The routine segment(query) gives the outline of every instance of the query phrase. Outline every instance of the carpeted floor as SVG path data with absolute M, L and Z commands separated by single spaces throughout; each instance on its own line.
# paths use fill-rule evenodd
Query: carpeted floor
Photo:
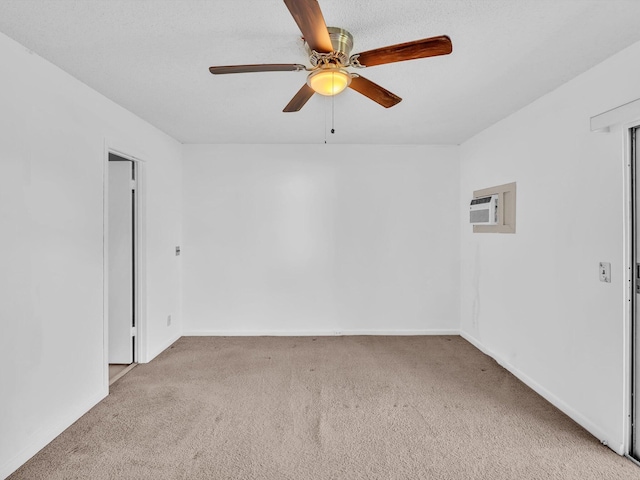
M 456 479 L 546 479 L 640 479 L 640 468 L 601 445 L 596 439 L 467 342 L 457 336 L 413 337 L 264 337 L 254 338 L 184 337 L 149 364 L 140 365 L 112 386 L 110 395 L 12 475 L 9 479 L 157 479 Z

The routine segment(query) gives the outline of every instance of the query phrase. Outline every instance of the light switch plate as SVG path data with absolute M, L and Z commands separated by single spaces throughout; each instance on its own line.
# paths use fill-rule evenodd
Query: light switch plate
M 610 262 L 600 262 L 599 265 L 599 269 L 600 281 L 603 282 L 607 283 L 611 283 L 611 266 Z

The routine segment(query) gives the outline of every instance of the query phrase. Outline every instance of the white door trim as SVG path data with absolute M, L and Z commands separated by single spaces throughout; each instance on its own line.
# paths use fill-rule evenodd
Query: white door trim
M 617 452 L 631 457 L 633 451 L 634 434 L 632 425 L 634 412 L 632 395 L 634 390 L 634 347 L 635 337 L 638 332 L 634 332 L 635 310 L 635 304 L 637 300 L 636 292 L 635 263 L 640 263 L 640 254 L 636 260 L 635 242 L 640 242 L 640 225 L 636 226 L 634 198 L 633 171 L 632 131 L 640 126 L 640 104 L 640 100 L 632 102 L 634 108 L 627 108 L 630 104 L 620 109 L 615 109 L 600 116 L 592 117 L 592 130 L 606 134 L 622 134 L 623 187 L 623 240 L 624 282 L 626 286 L 623 297 L 624 307 L 622 349 L 622 371 L 623 389 L 621 398 L 623 415 L 621 419 L 623 435 L 622 451 Z M 640 206 L 640 185 L 636 188 L 638 196 L 638 202 Z M 640 442 L 640 425 L 637 434 Z M 640 166 L 636 165 L 638 172 L 640 178 Z M 638 230 L 638 239 L 634 229 Z M 640 422 L 640 411 L 637 418 Z
M 108 334 L 109 330 L 108 319 L 108 301 L 109 297 L 108 284 L 108 194 L 109 172 L 108 165 L 110 153 L 131 161 L 135 163 L 136 178 L 135 213 L 136 217 L 135 226 L 135 247 L 136 251 L 135 266 L 136 275 L 134 280 L 136 295 L 135 310 L 137 331 L 136 338 L 136 363 L 144 363 L 148 362 L 147 329 L 146 260 L 147 256 L 146 241 L 146 160 L 141 156 L 131 153 L 131 149 L 126 150 L 117 146 L 117 144 L 105 138 L 103 161 L 103 356 L 104 360 L 103 383 L 108 390 L 109 383 L 108 361 Z

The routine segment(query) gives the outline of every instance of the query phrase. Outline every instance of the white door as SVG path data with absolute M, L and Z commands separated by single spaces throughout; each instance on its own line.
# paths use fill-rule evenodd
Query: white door
M 133 185 L 132 174 L 133 162 L 122 160 L 113 161 L 110 154 L 109 168 L 108 215 L 108 243 L 109 313 L 109 364 L 130 364 L 134 362 L 133 353 L 134 345 L 133 341 L 134 311 L 134 212 Z

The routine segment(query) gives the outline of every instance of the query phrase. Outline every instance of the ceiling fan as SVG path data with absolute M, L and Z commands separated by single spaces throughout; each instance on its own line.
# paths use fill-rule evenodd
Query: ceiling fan
M 352 55 L 353 37 L 349 32 L 341 28 L 327 27 L 317 0 L 283 0 L 299 28 L 309 50 L 309 61 L 313 67 L 297 64 L 263 64 L 220 66 L 213 66 L 208 69 L 213 75 L 255 72 L 310 71 L 307 81 L 286 106 L 283 112 L 298 112 L 315 93 L 330 96 L 336 95 L 348 87 L 369 98 L 386 108 L 392 107 L 401 101 L 400 97 L 358 74 L 347 71 L 347 67 L 362 68 L 403 61 L 450 54 L 452 50 L 452 44 L 449 36 L 438 36 L 379 48 Z

